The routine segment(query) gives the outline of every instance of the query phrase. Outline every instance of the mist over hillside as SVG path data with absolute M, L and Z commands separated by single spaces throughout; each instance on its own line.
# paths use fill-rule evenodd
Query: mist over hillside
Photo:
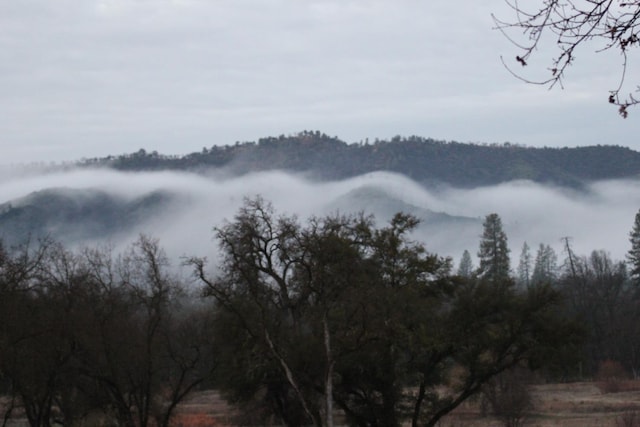
M 159 190 L 152 191 L 130 200 L 116 194 L 111 194 L 99 188 L 76 189 L 65 187 L 63 188 L 48 188 L 31 193 L 26 196 L 0 205 L 0 223 L 2 227 L 0 236 L 6 245 L 18 245 L 25 240 L 25 236 L 39 237 L 48 236 L 69 243 L 74 243 L 96 239 L 101 236 L 107 239 L 128 238 L 136 228 L 143 228 L 149 219 L 167 214 L 178 195 Z
M 440 186 L 436 189 L 430 189 L 403 175 L 384 172 L 369 173 L 347 179 L 330 181 L 314 181 L 305 176 L 277 171 L 254 173 L 238 177 L 181 172 L 128 172 L 84 168 L 6 180 L 0 184 L 0 236 L 14 243 L 22 236 L 48 234 L 71 245 L 90 245 L 109 242 L 118 248 L 128 244 L 141 232 L 157 237 L 174 261 L 184 255 L 215 256 L 217 248 L 213 238 L 213 228 L 231 220 L 245 197 L 261 196 L 272 203 L 278 212 L 297 215 L 302 221 L 312 215 L 364 212 L 375 215 L 379 224 L 387 222 L 396 211 L 404 211 L 415 215 L 423 222 L 413 236 L 426 244 L 428 250 L 457 259 L 466 248 L 475 256 L 485 214 L 493 212 L 500 214 L 509 238 L 512 262 L 515 266 L 524 240 L 534 249 L 540 243 L 551 244 L 560 255 L 562 251 L 561 237 L 570 236 L 576 253 L 586 255 L 596 249 L 606 249 L 617 259 L 623 259 L 629 246 L 628 237 L 640 199 L 640 186 L 637 180 L 613 180 L 593 182 L 581 190 L 540 184 L 522 180 L 470 189 Z

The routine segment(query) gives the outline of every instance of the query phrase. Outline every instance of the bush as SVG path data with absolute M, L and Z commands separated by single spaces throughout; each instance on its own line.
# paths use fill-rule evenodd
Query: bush
M 531 396 L 529 390 L 529 385 L 531 378 L 531 371 L 521 368 L 517 368 L 504 372 L 487 383 L 483 389 L 483 407 L 491 410 L 491 413 L 502 421 L 505 427 L 518 427 L 522 426 L 527 415 L 533 406 Z
M 625 412 L 616 419 L 616 425 L 619 427 L 640 427 L 640 412 L 631 410 Z
M 596 377 L 596 384 L 602 393 L 616 393 L 624 390 L 623 384 L 628 378 L 627 372 L 619 362 L 612 360 L 605 360 L 600 363 Z

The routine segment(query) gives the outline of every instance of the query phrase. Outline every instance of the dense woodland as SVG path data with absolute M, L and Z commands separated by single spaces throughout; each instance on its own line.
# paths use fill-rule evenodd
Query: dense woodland
M 74 425 L 170 426 L 177 405 L 194 389 L 215 388 L 242 411 L 238 424 L 316 425 L 332 426 L 334 413 L 341 413 L 352 426 L 432 426 L 467 399 L 479 394 L 495 397 L 500 385 L 519 372 L 533 372 L 528 381 L 567 381 L 593 378 L 604 364 L 614 364 L 630 376 L 640 373 L 640 340 L 637 284 L 640 270 L 640 214 L 632 225 L 629 260 L 612 260 L 604 251 L 576 255 L 567 239 L 565 254 L 556 254 L 544 243 L 535 251 L 523 246 L 517 269 L 510 269 L 512 254 L 498 214 L 486 215 L 477 251 L 479 266 L 472 265 L 468 250 L 456 267 L 451 260 L 426 251 L 423 243 L 410 239 L 417 220 L 409 215 L 397 214 L 389 224 L 380 226 L 368 215 L 315 217 L 305 222 L 279 213 L 266 200 L 249 198 L 234 218 L 214 232 L 222 253 L 219 259 L 167 259 L 158 241 L 144 235 L 124 253 L 114 253 L 108 248 L 65 249 L 61 244 L 46 240 L 0 251 L 0 384 L 3 419 L 26 418 L 31 426 Z M 191 274 L 182 278 L 170 266 L 182 263 Z
M 195 390 L 216 389 L 238 410 L 238 425 L 333 426 L 335 413 L 349 426 L 432 426 L 468 399 L 483 395 L 491 412 L 510 426 L 518 425 L 514 400 L 530 382 L 590 380 L 614 366 L 615 376 L 632 378 L 640 376 L 640 214 L 632 222 L 628 259 L 615 261 L 603 250 L 578 255 L 567 238 L 560 254 L 544 242 L 530 242 L 521 248 L 510 248 L 498 213 L 486 215 L 477 249 L 469 248 L 454 267 L 451 259 L 426 251 L 426 243 L 411 239 L 419 220 L 402 212 L 381 226 L 368 215 L 332 215 L 305 220 L 281 214 L 269 202 L 258 197 L 247 200 L 235 216 L 214 231 L 219 258 L 167 259 L 160 242 L 144 234 L 126 250 L 117 254 L 109 247 L 72 248 L 50 238 L 0 244 L 0 412 L 3 427 L 20 418 L 33 427 L 95 425 L 137 427 L 174 427 L 177 406 Z M 134 171 L 167 169 L 238 174 L 274 169 L 300 172 L 319 179 L 340 179 L 379 170 L 400 172 L 425 185 L 442 184 L 471 187 L 521 179 L 577 187 L 592 180 L 639 177 L 640 154 L 623 147 L 531 148 L 514 145 L 461 144 L 414 137 L 350 144 L 317 132 L 304 133 L 209 149 L 185 156 L 166 156 L 141 150 L 131 155 L 85 160 L 72 167 L 103 167 Z M 39 202 L 18 207 L 3 205 L 3 224 L 21 236 L 25 223 L 32 228 L 55 217 L 67 237 L 80 225 L 104 234 L 129 220 L 133 224 L 169 202 L 170 195 L 159 192 L 124 203 L 104 193 L 85 191 L 79 204 L 76 192 L 43 190 L 30 196 Z M 95 211 L 108 220 L 95 222 Z M 471 252 L 476 253 L 479 265 L 473 265 Z
M 640 176 L 640 153 L 624 147 L 608 145 L 570 148 L 533 148 L 508 143 L 500 144 L 476 144 L 440 141 L 414 136 L 405 138 L 397 136 L 390 140 L 362 141 L 350 144 L 316 131 L 305 131 L 294 135 L 262 138 L 255 142 L 238 142 L 234 145 L 205 147 L 201 152 L 180 156 L 167 156 L 142 149 L 132 154 L 84 160 L 78 164 L 85 166 L 101 166 L 124 170 L 207 170 L 211 168 L 225 168 L 229 173 L 238 174 L 277 169 L 306 173 L 315 178 L 337 180 L 381 170 L 401 173 L 423 184 L 446 184 L 465 187 L 488 185 L 519 179 L 524 179 L 565 186 L 578 187 L 586 181 L 621 178 L 634 178 Z

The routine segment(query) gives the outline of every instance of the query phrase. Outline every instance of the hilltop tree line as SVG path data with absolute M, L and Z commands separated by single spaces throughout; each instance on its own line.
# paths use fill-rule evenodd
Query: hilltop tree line
M 156 152 L 148 152 L 142 149 L 132 154 L 83 160 L 79 165 L 108 167 L 120 170 L 207 170 L 219 167 L 234 175 L 269 170 L 281 170 L 306 173 L 318 179 L 338 180 L 380 170 L 401 173 L 423 184 L 445 184 L 467 187 L 481 186 L 522 179 L 573 187 L 579 187 L 586 181 L 634 177 L 640 175 L 640 153 L 618 146 L 602 146 L 567 148 L 532 148 L 509 143 L 499 144 L 474 144 L 439 141 L 430 138 L 397 136 L 389 140 L 366 140 L 350 144 L 316 131 L 304 131 L 294 135 L 262 138 L 255 142 L 238 142 L 234 145 L 205 147 L 202 151 L 182 156 L 165 156 Z
M 426 251 L 424 244 L 410 239 L 418 220 L 400 212 L 386 226 L 377 226 L 372 217 L 334 215 L 301 221 L 297 217 L 278 214 L 268 202 L 258 198 L 248 200 L 232 220 L 214 231 L 221 255 L 215 261 L 197 257 L 180 260 L 192 274 L 188 277 L 178 275 L 155 239 L 142 235 L 129 249 L 117 254 L 108 248 L 68 249 L 52 241 L 0 250 L 0 388 L 4 425 L 17 417 L 26 418 L 31 426 L 72 425 L 172 426 L 179 403 L 195 389 L 214 388 L 239 409 L 238 424 L 260 424 L 333 426 L 335 413 L 352 426 L 433 426 L 463 402 L 482 391 L 495 380 L 518 370 L 535 371 L 546 380 L 567 380 L 592 376 L 601 362 L 614 359 L 632 372 L 637 373 L 636 288 L 640 266 L 640 215 L 632 232 L 631 275 L 623 262 L 614 262 L 601 250 L 587 258 L 574 255 L 567 240 L 568 264 L 558 269 L 545 244 L 535 259 L 524 250 L 517 276 L 511 270 L 507 238 L 497 213 L 486 216 L 478 251 L 479 267 L 473 267 L 468 251 L 456 272 L 451 260 Z

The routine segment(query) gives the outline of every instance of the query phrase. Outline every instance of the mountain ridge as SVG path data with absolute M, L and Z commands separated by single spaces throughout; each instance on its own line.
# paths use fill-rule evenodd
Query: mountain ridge
M 469 188 L 517 180 L 530 180 L 535 182 L 578 188 L 586 182 L 607 179 L 635 178 L 640 176 L 640 153 L 625 147 L 614 145 L 602 145 L 570 148 L 530 147 L 507 143 L 501 144 L 483 144 L 442 141 L 415 136 L 407 137 L 398 136 L 388 140 L 363 141 L 351 144 L 317 131 L 304 131 L 293 135 L 261 138 L 256 142 L 238 142 L 234 145 L 205 147 L 202 151 L 181 156 L 168 156 L 142 149 L 134 153 L 82 160 L 75 166 L 86 167 L 96 166 L 128 171 L 173 170 L 203 171 L 221 169 L 232 175 L 241 175 L 258 171 L 281 170 L 289 172 L 304 172 L 312 178 L 322 180 L 340 180 L 375 171 L 399 172 L 423 185 L 446 185 Z

